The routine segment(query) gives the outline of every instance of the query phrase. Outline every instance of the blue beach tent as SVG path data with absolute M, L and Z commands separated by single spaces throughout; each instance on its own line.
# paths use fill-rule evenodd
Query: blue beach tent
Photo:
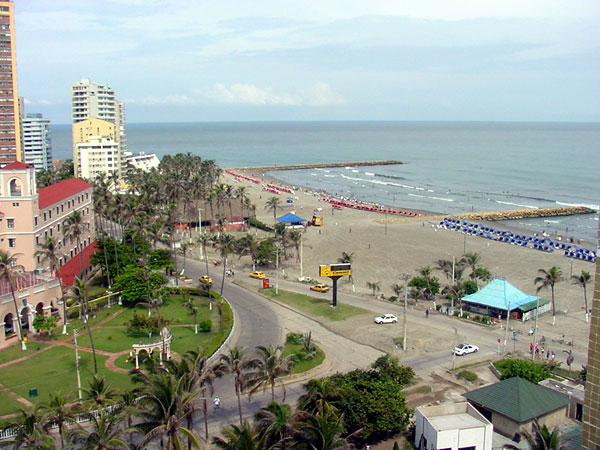
M 278 220 L 276 221 L 280 222 L 293 225 L 296 224 L 303 224 L 301 223 L 308 221 L 292 213 L 288 213 L 276 219 Z

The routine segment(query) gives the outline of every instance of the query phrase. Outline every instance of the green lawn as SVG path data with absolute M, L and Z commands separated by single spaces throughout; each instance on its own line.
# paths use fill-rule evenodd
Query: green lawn
M 292 369 L 292 374 L 296 374 L 305 372 L 313 368 L 318 366 L 322 363 L 325 358 L 324 352 L 317 346 L 313 344 L 317 353 L 317 355 L 314 359 L 310 360 L 304 360 L 295 362 L 295 364 Z M 283 350 L 282 355 L 283 357 L 291 355 L 297 353 L 301 351 L 303 347 L 301 344 L 296 344 L 286 343 Z
M 2 364 L 16 359 L 36 353 L 40 349 L 47 347 L 47 344 L 35 343 L 30 341 L 27 345 L 27 350 L 21 350 L 21 345 L 18 341 L 14 341 L 18 343 L 12 345 L 12 346 L 1 351 L 0 352 L 0 364 Z
M 27 409 L 27 406 L 17 401 L 6 395 L 2 394 L 2 400 L 0 403 L 0 416 L 2 415 L 11 414 L 16 412 L 20 409 Z
M 336 308 L 332 308 L 330 300 L 292 292 L 279 289 L 279 294 L 275 294 L 275 288 L 270 288 L 262 291 L 262 294 L 274 299 L 291 307 L 304 312 L 312 316 L 317 316 L 325 318 L 332 321 L 341 321 L 360 314 L 368 314 L 371 312 L 362 308 L 344 304 L 339 302 Z
M 49 392 L 61 391 L 76 397 L 77 391 L 74 350 L 69 348 L 60 346 L 38 354 L 28 360 L 15 365 L 0 369 L 0 379 L 5 387 L 37 404 L 47 402 Z M 127 389 L 133 386 L 128 375 L 112 372 L 105 368 L 104 363 L 107 358 L 97 355 L 99 375 L 104 376 L 117 389 Z M 93 361 L 91 353 L 80 352 L 80 370 L 82 387 L 86 388 L 88 379 L 93 375 Z M 0 416 L 14 412 L 14 406 L 2 401 L 0 405 Z M 31 388 L 37 388 L 39 396 L 31 399 L 27 396 Z

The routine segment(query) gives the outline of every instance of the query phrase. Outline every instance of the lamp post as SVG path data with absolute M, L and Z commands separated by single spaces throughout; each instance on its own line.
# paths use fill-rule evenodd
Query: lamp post
M 276 247 L 276 277 L 275 292 L 277 296 L 278 294 L 278 287 L 279 269 L 279 264 L 278 247 Z
M 452 327 L 454 330 L 454 343 L 452 352 L 453 354 L 453 362 L 452 369 L 454 370 L 456 367 L 456 351 L 455 353 L 457 338 L 457 333 L 458 335 L 457 328 L 453 326 Z
M 200 235 L 201 233 L 201 211 L 203 211 L 203 209 L 202 208 L 198 208 L 198 231 Z
M 80 400 L 82 399 L 81 384 L 79 365 L 79 359 L 77 341 L 78 330 L 75 328 L 73 328 L 74 338 L 75 355 L 76 369 L 77 382 L 78 392 L 78 399 Z
M 539 304 L 539 297 L 538 297 L 536 302 L 536 306 L 535 323 L 533 336 L 532 357 L 532 361 L 536 360 L 535 359 L 535 349 L 537 345 L 537 334 L 538 324 Z

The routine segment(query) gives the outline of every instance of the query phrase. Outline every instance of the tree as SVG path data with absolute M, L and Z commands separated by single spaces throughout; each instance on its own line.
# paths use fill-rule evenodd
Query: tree
M 432 277 L 427 279 L 423 277 L 415 277 L 409 281 L 408 286 L 412 288 L 411 295 L 414 299 L 421 297 L 425 299 L 431 299 L 439 292 L 440 286 L 439 282 L 437 277 Z
M 36 406 L 34 406 L 29 409 L 19 409 L 16 418 L 12 418 L 0 425 L 0 429 L 5 430 L 12 430 L 16 432 L 15 436 L 12 439 L 2 442 L 2 446 L 14 445 L 15 449 L 53 450 L 55 447 L 55 441 L 51 434 L 46 432 L 43 427 L 43 421 Z
M 111 384 L 107 382 L 104 378 L 99 376 L 97 374 L 88 380 L 88 389 L 82 389 L 83 395 L 83 401 L 90 407 L 95 408 L 99 413 L 108 406 L 113 405 L 117 402 L 117 393 L 112 388 Z
M 318 379 L 312 379 L 302 387 L 307 392 L 298 398 L 297 405 L 299 410 L 315 414 L 319 411 L 324 409 L 326 405 L 337 409 L 340 405 L 340 401 L 342 393 L 340 388 L 329 378 L 322 378 Z
M 259 450 L 263 448 L 262 441 L 257 433 L 247 421 L 243 421 L 239 426 L 232 424 L 222 429 L 223 438 L 218 437 L 214 437 L 212 441 L 216 447 L 222 450 Z
M 377 371 L 382 377 L 391 379 L 402 386 L 407 386 L 413 381 L 415 374 L 413 370 L 410 366 L 400 366 L 398 357 L 394 357 L 387 353 L 386 355 L 379 357 L 376 361 L 371 364 L 371 368 Z
M 300 444 L 299 448 L 306 448 L 314 450 L 339 450 L 348 448 L 348 442 L 340 436 L 344 430 L 343 422 L 336 409 L 328 405 L 324 405 L 324 407 L 315 414 L 310 414 L 306 417 L 305 422 L 299 425 L 300 430 L 295 436 L 296 441 Z
M 81 211 L 77 210 L 66 218 L 63 224 L 63 233 L 64 239 L 68 239 L 71 241 L 76 240 L 77 250 L 79 254 L 79 273 L 81 274 L 84 270 L 84 265 L 83 254 L 81 246 L 81 239 L 85 231 L 89 230 L 90 224 L 84 221 Z
M 224 282 L 225 278 L 228 256 L 231 252 L 232 254 L 235 249 L 235 240 L 230 234 L 222 233 L 215 239 L 215 246 L 218 250 L 223 260 L 223 269 L 221 287 L 220 291 L 220 295 L 223 295 Z
M 372 296 L 376 296 L 376 292 L 380 291 L 380 283 L 379 281 L 375 281 L 373 282 L 368 282 L 366 283 L 367 287 L 368 288 L 372 290 Z
M 64 298 L 64 290 L 61 277 L 57 274 L 60 267 L 58 253 L 58 243 L 54 237 L 48 237 L 43 243 L 38 245 L 39 249 L 34 254 L 35 258 L 39 257 L 41 262 L 44 263 L 48 262 L 50 270 L 59 281 L 61 296 L 60 300 L 62 301 L 63 307 L 63 334 L 66 334 L 67 319 L 66 306 L 66 302 Z
M 98 415 L 88 414 L 89 424 L 84 427 L 77 427 L 70 432 L 71 439 L 77 446 L 77 448 L 84 450 L 100 450 L 129 449 L 130 447 L 123 438 L 126 431 L 122 427 L 122 417 L 117 413 L 108 413 L 104 411 L 100 411 Z
M 241 395 L 248 382 L 248 371 L 254 369 L 258 364 L 258 360 L 247 358 L 244 353 L 244 348 L 238 346 L 230 348 L 227 353 L 221 355 L 220 359 L 219 370 L 224 373 L 230 373 L 233 378 L 235 390 L 238 402 L 239 421 L 241 427 L 243 422 L 241 404 Z
M 264 391 L 270 385 L 272 397 L 271 401 L 275 402 L 275 394 L 274 390 L 276 382 L 280 377 L 291 373 L 291 369 L 294 364 L 290 357 L 282 357 L 283 346 L 268 346 L 270 347 L 260 346 L 256 347 L 258 355 L 256 362 L 256 370 L 250 374 L 249 384 L 251 387 L 251 393 L 255 392 L 262 387 Z M 280 381 L 284 391 L 283 401 L 285 401 L 286 392 L 284 382 Z
M 212 240 L 212 237 L 206 233 L 203 233 L 198 237 L 196 242 L 200 245 L 203 251 L 206 267 L 206 274 L 208 277 L 209 273 L 208 258 L 207 251 L 207 247 L 211 244 Z
M 535 285 L 539 285 L 536 290 L 536 293 L 538 293 L 543 289 L 550 287 L 551 291 L 552 312 L 553 318 L 552 325 L 555 325 L 556 314 L 555 307 L 555 297 L 554 290 L 555 284 L 563 280 L 562 271 L 554 265 L 548 270 L 543 269 L 539 269 L 538 272 L 539 276 L 535 278 L 534 283 Z
M 436 261 L 436 265 L 435 269 L 440 271 L 445 275 L 447 280 L 451 279 L 452 273 L 452 269 L 453 265 L 452 261 L 443 259 L 440 259 Z
M 548 369 L 541 363 L 536 363 L 531 361 L 508 358 L 510 359 L 504 359 L 499 361 L 494 364 L 498 370 L 503 380 L 515 377 L 520 377 L 536 384 L 550 376 Z
M 342 263 L 351 264 L 354 262 L 354 257 L 355 253 L 353 252 L 347 253 L 349 252 L 342 252 L 342 255 L 337 260 L 338 263 Z M 352 281 L 352 275 L 349 275 L 349 281 Z
M 391 286 L 391 287 L 395 297 L 397 297 L 393 300 L 394 299 L 390 298 L 390 301 L 394 301 L 400 298 L 401 293 L 404 291 L 404 286 L 398 283 L 396 283 Z
M 52 330 L 57 326 L 58 318 L 51 316 L 47 317 L 43 314 L 36 314 L 36 315 L 33 321 L 33 325 L 36 330 L 43 331 L 48 331 L 50 336 L 52 334 Z
M 41 405 L 39 411 L 42 413 L 45 432 L 48 432 L 53 425 L 58 426 L 61 448 L 65 446 L 64 442 L 65 426 L 76 422 L 75 418 L 78 407 L 78 404 L 72 405 L 70 403 L 70 395 L 63 395 L 61 391 L 51 392 L 49 402 Z
M 262 408 L 254 414 L 254 419 L 255 429 L 263 442 L 265 448 L 276 448 L 280 450 L 285 450 L 289 447 L 293 446 L 293 436 L 296 430 L 303 414 L 293 414 L 290 406 L 285 404 L 272 401 L 267 407 Z
M 122 302 L 127 305 L 133 305 L 142 299 L 156 296 L 163 288 L 167 283 L 167 279 L 161 273 L 137 266 L 130 265 L 125 267 L 119 276 L 115 280 L 114 288 L 121 293 Z
M 551 431 L 546 425 L 540 425 L 536 418 L 533 424 L 533 433 L 524 432 L 524 435 L 529 444 L 530 450 L 559 450 L 562 448 L 560 444 L 560 433 L 558 427 L 554 427 Z
M 194 303 L 192 299 L 191 298 L 187 298 L 184 304 L 185 307 L 188 311 L 193 317 L 194 321 L 194 333 L 197 334 L 198 332 L 197 318 L 198 308 Z
M 16 321 L 12 322 L 17 324 L 17 333 L 23 351 L 27 350 L 26 344 L 23 338 L 20 313 L 15 294 L 14 282 L 17 275 L 16 271 L 14 269 L 16 261 L 16 255 L 12 255 L 8 252 L 0 249 L 0 280 L 4 280 L 8 283 L 13 301 L 13 305 L 15 310 Z
M 470 275 L 471 279 L 475 279 L 475 277 L 477 266 L 480 260 L 479 254 L 474 252 L 466 252 L 462 257 L 459 262 L 459 263 L 465 267 L 468 267 L 472 270 Z
M 266 202 L 265 206 L 265 210 L 269 211 L 273 211 L 274 221 L 274 225 L 276 222 L 277 208 L 280 208 L 280 198 L 274 196 L 269 198 Z
M 94 374 L 98 373 L 96 353 L 91 327 L 89 321 L 88 287 L 91 279 L 96 274 L 93 272 L 82 278 L 74 277 L 73 285 L 69 288 L 71 292 L 68 297 L 75 301 L 79 306 L 80 316 L 83 315 L 89 337 L 92 350 L 94 365 Z
M 583 291 L 584 299 L 585 319 L 587 323 L 589 319 L 589 312 L 587 298 L 587 293 L 586 291 L 587 285 L 591 280 L 591 274 L 588 272 L 582 270 L 581 275 L 573 275 L 571 278 L 573 284 L 581 287 Z

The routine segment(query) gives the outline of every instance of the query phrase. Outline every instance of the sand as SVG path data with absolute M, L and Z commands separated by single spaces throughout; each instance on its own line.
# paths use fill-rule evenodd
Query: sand
M 386 218 L 383 214 L 350 209 L 334 210 L 328 203 L 320 201 L 321 195 L 309 190 L 296 189 L 294 207 L 278 211 L 278 216 L 291 211 L 306 219 L 311 219 L 314 210 L 322 207 L 323 227 L 308 227 L 304 235 L 302 275 L 330 284 L 330 280 L 318 278 L 318 268 L 320 264 L 336 263 L 342 252 L 353 253 L 352 269 L 356 294 L 371 296 L 371 290 L 367 288 L 367 282 L 379 282 L 383 294 L 387 297 L 392 296 L 392 284 L 399 283 L 402 273 L 414 277 L 418 268 L 427 265 L 434 267 L 438 259 L 459 259 L 465 252 L 477 252 L 481 258 L 481 264 L 497 278 L 505 278 L 517 288 L 531 295 L 537 295 L 534 280 L 540 268 L 548 269 L 553 266 L 560 268 L 567 280 L 555 286 L 557 325 L 553 330 L 558 336 L 562 333 L 574 337 L 579 345 L 585 346 L 589 332 L 588 326 L 585 322 L 583 304 L 583 290 L 569 281 L 570 273 L 579 274 L 583 269 L 593 274 L 594 264 L 564 257 L 561 252 L 548 253 L 489 240 L 435 227 L 430 222 L 439 222 L 441 216 L 425 215 L 419 218 L 390 217 Z M 262 186 L 247 181 L 239 182 L 225 173 L 224 181 L 235 186 L 244 185 L 256 207 L 257 218 L 269 225 L 273 225 L 273 212 L 265 209 L 265 203 L 273 194 L 262 190 Z M 282 269 L 288 279 L 297 279 L 302 272 L 295 256 L 282 261 Z M 251 270 L 250 260 L 236 258 L 234 262 L 237 270 Z M 352 292 L 352 286 L 346 278 L 338 285 L 342 292 Z M 283 185 L 275 179 L 252 173 L 265 182 Z M 508 222 L 498 222 L 493 225 L 501 229 L 513 229 Z M 443 273 L 434 271 L 444 286 L 447 282 Z M 587 288 L 588 300 L 590 306 L 593 288 L 592 284 Z M 419 302 L 421 308 L 432 307 L 429 302 Z M 541 296 L 550 299 L 550 291 L 541 291 Z M 282 193 L 280 197 L 283 205 L 289 194 Z M 551 317 L 548 313 L 543 320 L 550 323 Z M 529 323 L 521 327 L 531 327 Z

